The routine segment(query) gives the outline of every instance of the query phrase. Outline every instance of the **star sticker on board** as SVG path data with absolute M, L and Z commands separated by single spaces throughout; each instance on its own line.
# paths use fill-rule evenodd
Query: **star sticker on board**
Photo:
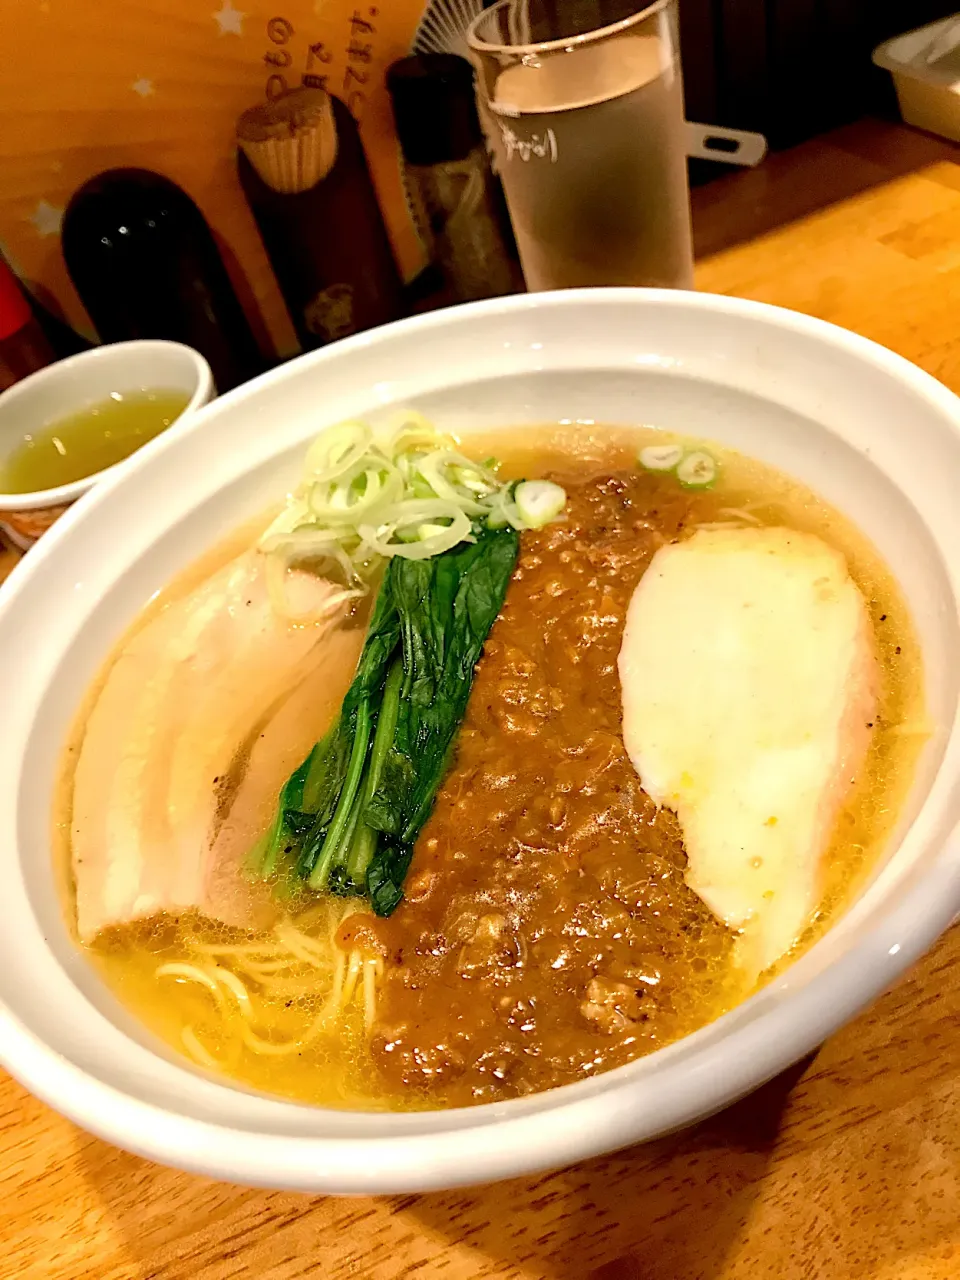
M 152 81 L 149 79 L 141 77 L 130 86 L 133 92 L 144 98 L 155 94 L 155 87 Z
M 53 206 L 45 200 L 41 199 L 29 219 L 41 237 L 45 237 L 59 234 L 63 216 L 63 209 Z
M 220 9 L 212 15 L 219 27 L 219 35 L 232 34 L 242 36 L 242 26 L 245 15 L 242 11 L 237 10 L 233 7 L 232 0 L 223 0 Z

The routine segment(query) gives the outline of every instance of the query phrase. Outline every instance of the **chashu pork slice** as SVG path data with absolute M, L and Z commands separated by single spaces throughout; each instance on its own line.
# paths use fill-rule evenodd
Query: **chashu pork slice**
M 234 909 L 237 896 L 237 868 L 273 821 L 278 795 L 292 772 L 298 768 L 335 719 L 354 675 L 364 639 L 362 627 L 334 629 L 316 648 L 298 681 L 255 728 L 253 737 L 241 750 L 242 757 L 235 772 L 236 786 L 218 829 L 211 853 L 211 876 L 207 886 L 207 913 L 221 920 Z
M 79 935 L 87 941 L 106 928 L 166 911 L 172 913 L 194 908 L 227 924 L 246 925 L 258 917 L 258 898 L 241 879 L 239 848 L 218 849 L 217 836 L 258 726 L 267 724 L 305 675 L 323 663 L 325 646 L 336 633 L 330 620 L 294 624 L 273 611 L 267 587 L 265 558 L 247 551 L 186 595 L 170 603 L 130 638 L 114 662 L 87 721 L 73 782 L 72 845 Z M 307 573 L 290 575 L 296 611 L 319 613 L 334 586 Z M 234 859 L 231 868 L 220 865 L 226 856 Z
M 878 675 L 872 628 L 865 602 L 841 554 L 814 536 L 778 527 L 699 531 L 687 540 L 658 550 L 631 599 L 619 658 L 625 747 L 649 796 L 678 814 L 688 859 L 686 881 L 718 918 L 741 932 L 740 961 L 758 975 L 795 944 L 821 898 L 821 859 L 832 838 L 840 810 L 869 746 L 876 703 Z

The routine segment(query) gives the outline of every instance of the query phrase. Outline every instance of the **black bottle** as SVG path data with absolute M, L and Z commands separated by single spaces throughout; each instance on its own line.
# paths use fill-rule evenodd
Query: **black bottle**
M 210 229 L 196 205 L 176 184 L 148 170 L 128 168 L 107 171 L 90 180 L 73 195 L 62 220 L 62 246 L 69 274 L 103 342 L 140 338 L 163 338 L 182 342 L 197 349 L 210 363 L 218 389 L 224 391 L 259 372 L 263 363 L 249 324 L 230 281 Z
M 303 347 L 307 350 L 400 317 L 404 312 L 402 285 L 369 172 L 358 128 L 346 106 L 322 90 L 302 87 L 243 113 L 237 124 L 239 178 Z

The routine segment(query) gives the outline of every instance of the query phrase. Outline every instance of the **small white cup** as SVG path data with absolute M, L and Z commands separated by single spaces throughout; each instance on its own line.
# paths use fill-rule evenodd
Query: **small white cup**
M 100 346 L 50 365 L 25 378 L 0 395 L 0 459 L 21 444 L 25 431 L 42 427 L 107 398 L 111 392 L 145 388 L 181 391 L 190 398 L 176 422 L 183 421 L 217 394 L 207 360 L 189 346 L 163 340 L 136 340 Z M 30 493 L 0 494 L 0 527 L 17 547 L 26 551 L 71 504 L 105 476 L 114 472 L 121 463 L 60 487 Z

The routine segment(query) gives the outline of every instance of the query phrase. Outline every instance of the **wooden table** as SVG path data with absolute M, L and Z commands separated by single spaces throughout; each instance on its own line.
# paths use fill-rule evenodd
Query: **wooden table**
M 447 1194 L 346 1201 L 243 1190 L 164 1170 L 91 1139 L 41 1105 L 10 1080 L 0 1081 L 0 1276 L 28 1280 L 184 1280 L 417 1277 L 576 1280 L 941 1280 L 960 1276 L 960 985 L 953 971 L 960 958 L 960 931 L 954 930 L 899 987 L 805 1062 L 714 1120 L 686 1134 L 542 1177 Z M 765 167 L 695 193 L 701 288 L 784 304 L 850 327 L 896 349 L 960 391 L 960 150 L 903 129 L 868 121 L 771 160 Z

